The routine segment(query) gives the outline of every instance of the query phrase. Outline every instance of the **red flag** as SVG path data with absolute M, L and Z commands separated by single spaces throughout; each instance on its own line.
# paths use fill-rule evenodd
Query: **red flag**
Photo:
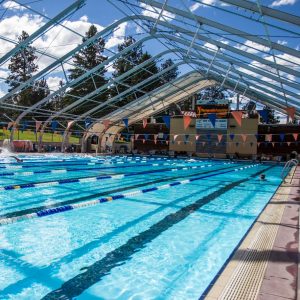
M 36 131 L 37 133 L 42 123 L 41 121 L 36 121 Z
M 106 119 L 107 120 L 103 120 L 102 122 L 105 127 L 105 131 L 107 129 L 110 123 L 110 120 Z
M 232 111 L 231 113 L 234 118 L 240 127 L 241 127 L 242 123 L 242 119 L 243 113 L 242 111 Z
M 247 137 L 247 135 L 245 134 L 241 134 L 242 139 L 245 144 Z
M 189 116 L 183 116 L 184 127 L 185 131 L 189 125 L 191 121 L 191 117 Z
M 298 133 L 293 133 L 293 136 L 295 140 L 296 142 L 298 138 Z
M 223 135 L 222 134 L 218 134 L 217 136 L 219 144 L 221 142 Z
M 296 111 L 295 107 L 288 107 L 285 109 L 289 117 L 293 120 L 295 115 L 295 111 Z
M 272 140 L 272 134 L 266 134 L 265 137 L 265 141 L 271 142 Z
M 143 127 L 144 129 L 147 125 L 147 118 L 144 118 L 143 121 Z

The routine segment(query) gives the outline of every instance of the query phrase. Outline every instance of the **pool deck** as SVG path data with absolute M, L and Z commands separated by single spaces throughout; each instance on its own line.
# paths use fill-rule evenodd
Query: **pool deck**
M 206 295 L 202 297 L 206 300 L 226 299 L 229 300 L 281 300 L 300 299 L 300 281 L 299 246 L 299 224 L 300 184 L 300 165 L 295 170 L 293 169 L 281 185 L 250 230 L 240 245 L 210 288 Z

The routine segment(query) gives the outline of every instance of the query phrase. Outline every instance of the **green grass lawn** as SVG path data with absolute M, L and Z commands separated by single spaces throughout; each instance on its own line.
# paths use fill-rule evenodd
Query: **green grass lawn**
M 14 136 L 14 140 L 30 140 L 34 142 L 38 140 L 38 136 L 32 131 L 22 131 L 24 132 L 19 131 L 15 131 Z M 44 133 L 43 138 L 43 142 L 62 142 L 62 134 Z M 0 129 L 0 140 L 9 139 L 10 135 L 10 131 L 6 130 L 3 134 L 3 129 Z M 79 144 L 79 138 L 77 137 L 71 136 L 68 143 Z

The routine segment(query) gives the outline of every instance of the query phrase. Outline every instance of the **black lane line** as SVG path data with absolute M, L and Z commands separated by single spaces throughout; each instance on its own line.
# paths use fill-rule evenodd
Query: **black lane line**
M 156 238 L 165 231 L 183 220 L 203 206 L 242 183 L 249 181 L 249 177 L 241 180 L 231 183 L 210 194 L 199 199 L 195 202 L 182 208 L 176 212 L 168 215 L 148 229 L 129 239 L 127 243 L 110 252 L 102 259 L 87 267 L 85 271 L 65 282 L 60 288 L 49 293 L 41 299 L 48 300 L 59 299 L 63 300 L 68 299 L 72 299 L 77 296 L 78 296 L 87 289 L 101 280 L 104 276 L 108 275 L 113 268 L 125 264 L 137 252 L 146 247 L 147 244 Z M 264 172 L 273 167 L 273 165 L 250 176 L 252 178 Z
M 197 175 L 205 174 L 215 172 L 232 168 L 236 168 L 237 166 L 232 167 L 227 167 L 220 169 L 211 170 L 197 173 L 190 175 L 170 176 L 163 179 L 161 178 L 151 181 L 144 182 L 137 184 L 125 187 L 123 187 L 111 190 L 104 191 L 99 193 L 91 194 L 86 196 L 64 201 L 42 206 L 25 209 L 0 215 L 0 220 L 4 218 L 8 218 L 20 216 L 31 213 L 34 213 L 41 210 L 72 204 L 90 199 L 121 192 L 146 186 L 150 184 L 162 183 L 165 182 L 183 177 L 188 178 Z

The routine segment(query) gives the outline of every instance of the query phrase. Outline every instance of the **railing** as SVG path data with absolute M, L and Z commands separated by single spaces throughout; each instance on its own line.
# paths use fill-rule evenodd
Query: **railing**
M 281 176 L 282 180 L 285 176 L 284 173 L 285 175 L 285 171 L 291 167 L 291 165 L 297 166 L 299 163 L 300 162 L 296 159 L 292 159 L 288 161 L 287 161 L 281 173 Z M 295 172 L 296 168 L 295 168 L 292 176 L 290 182 L 291 183 Z

